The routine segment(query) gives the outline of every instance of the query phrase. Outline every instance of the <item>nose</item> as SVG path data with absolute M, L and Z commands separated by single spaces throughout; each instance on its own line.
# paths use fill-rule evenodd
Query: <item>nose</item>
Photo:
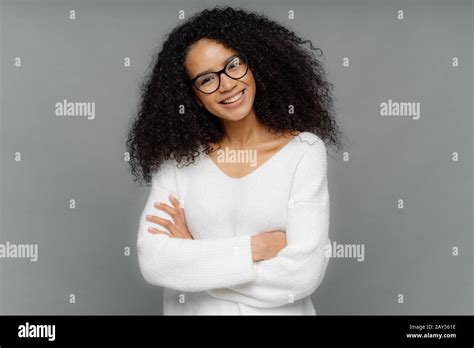
M 220 86 L 221 91 L 226 91 L 230 90 L 236 85 L 237 81 L 231 78 L 224 74 L 221 74 L 220 79 L 221 77 L 221 82 Z

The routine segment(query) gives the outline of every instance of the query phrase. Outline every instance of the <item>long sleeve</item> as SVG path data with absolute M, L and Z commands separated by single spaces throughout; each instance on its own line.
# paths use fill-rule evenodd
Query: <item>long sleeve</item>
M 294 176 L 289 199 L 286 229 L 287 245 L 275 258 L 257 262 L 257 278 L 251 282 L 222 289 L 215 289 L 207 291 L 213 297 L 237 302 L 251 306 L 265 308 L 276 307 L 297 301 L 310 295 L 318 288 L 325 274 L 329 259 L 325 252 L 325 246 L 330 242 L 328 234 L 329 228 L 329 199 L 327 177 L 327 156 L 325 144 L 320 138 L 315 138 L 312 143 L 305 143 L 306 150 L 297 166 Z
M 146 215 L 154 215 L 172 221 L 171 217 L 166 213 L 154 207 L 154 202 L 162 202 L 172 205 L 167 195 L 172 194 L 178 198 L 174 168 L 171 162 L 166 161 L 153 177 L 151 191 L 140 219 L 137 245 L 139 268 L 145 280 L 150 284 L 187 292 L 193 292 L 232 286 L 251 281 L 256 278 L 256 265 L 252 259 L 250 235 L 241 236 L 216 240 L 196 240 L 172 238 L 163 234 L 153 234 L 148 231 L 148 227 L 153 226 L 169 232 L 165 227 L 153 223 L 146 220 Z

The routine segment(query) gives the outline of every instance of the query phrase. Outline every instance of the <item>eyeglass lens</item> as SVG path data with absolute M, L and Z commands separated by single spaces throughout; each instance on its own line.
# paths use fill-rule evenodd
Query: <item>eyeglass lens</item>
M 205 93 L 211 93 L 218 89 L 219 85 L 219 74 L 211 72 L 213 73 L 208 73 L 197 78 L 195 82 L 195 86 L 200 90 Z M 246 74 L 247 70 L 247 65 L 245 59 L 241 56 L 236 56 L 226 65 L 225 69 L 225 73 L 232 78 L 237 79 L 241 78 Z

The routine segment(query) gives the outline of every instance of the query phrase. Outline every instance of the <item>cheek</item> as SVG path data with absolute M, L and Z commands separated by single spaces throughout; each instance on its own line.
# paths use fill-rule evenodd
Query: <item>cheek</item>
M 214 96 L 208 96 L 210 97 L 201 98 L 202 101 L 204 105 L 207 109 L 214 109 L 217 102 Z
M 214 98 L 216 98 L 211 94 L 212 95 L 208 95 L 201 93 L 199 93 L 199 96 L 196 92 L 196 97 L 200 102 L 201 103 L 206 106 L 207 105 L 211 104 L 214 102 Z
M 254 78 L 252 74 L 250 74 L 246 80 L 245 81 L 245 82 L 250 88 L 252 94 L 255 95 L 256 87 L 256 83 Z
M 247 79 L 248 77 L 249 81 L 254 84 L 255 83 L 255 79 L 252 71 L 249 68 L 249 70 L 246 77 Z
M 249 77 L 246 81 L 245 79 L 245 84 L 247 84 L 249 88 L 250 96 L 254 97 L 256 92 L 256 84 L 254 79 L 253 76 L 249 76 Z

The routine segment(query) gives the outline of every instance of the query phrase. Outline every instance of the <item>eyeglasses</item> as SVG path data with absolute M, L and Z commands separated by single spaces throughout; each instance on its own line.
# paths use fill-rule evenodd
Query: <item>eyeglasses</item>
M 231 59 L 222 70 L 215 72 L 208 72 L 198 76 L 191 80 L 191 82 L 197 89 L 203 93 L 208 94 L 213 93 L 219 89 L 221 81 L 220 77 L 222 73 L 235 80 L 239 79 L 245 76 L 248 70 L 247 61 L 243 54 L 239 54 L 232 58 Z

